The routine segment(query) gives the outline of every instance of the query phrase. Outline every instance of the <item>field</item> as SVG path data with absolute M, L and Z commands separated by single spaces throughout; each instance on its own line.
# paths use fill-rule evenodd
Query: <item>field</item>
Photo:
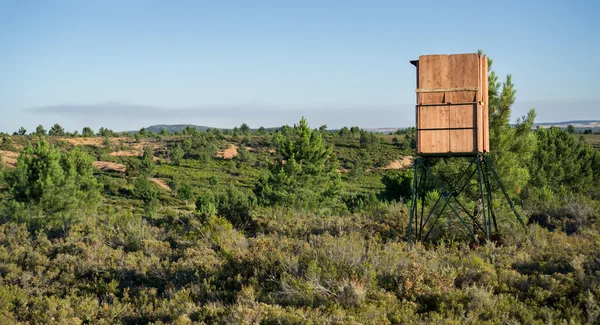
M 587 143 L 591 144 L 594 148 L 599 149 L 600 149 L 600 134 L 587 134 L 582 136 L 584 137 L 584 138 Z
M 498 168 L 527 225 L 521 228 L 504 202 L 496 200 L 501 240 L 472 242 L 462 224 L 448 213 L 439 213 L 439 220 L 428 242 L 406 241 L 414 146 L 413 134 L 379 135 L 359 130 L 320 132 L 300 126 L 284 132 L 223 134 L 213 130 L 176 134 L 154 134 L 83 138 L 77 137 L 4 136 L 0 147 L 3 163 L 0 187 L 0 324 L 139 324 L 143 323 L 166 324 L 496 324 L 598 323 L 600 319 L 600 231 L 598 194 L 600 153 L 559 130 L 536 133 L 537 149 L 549 155 L 528 161 L 528 165 L 512 165 L 525 155 L 503 156 Z M 460 161 L 439 161 L 431 166 L 451 177 L 460 166 Z M 429 208 L 441 194 L 431 188 L 422 204 Z M 460 198 L 472 212 L 476 205 L 466 194 Z M 598 136 L 585 136 L 585 141 L 598 146 Z M 527 170 L 528 180 L 511 175 Z M 570 166 L 569 171 L 554 172 L 559 166 Z M 577 155 L 578 161 L 566 161 L 568 155 Z M 540 174 L 540 164 L 548 174 Z M 576 141 L 565 146 L 561 141 Z

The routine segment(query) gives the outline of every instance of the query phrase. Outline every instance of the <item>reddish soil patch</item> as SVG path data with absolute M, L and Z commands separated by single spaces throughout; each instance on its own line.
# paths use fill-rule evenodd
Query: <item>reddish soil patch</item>
M 238 147 L 234 145 L 229 145 L 229 146 L 227 149 L 223 150 L 219 150 L 219 153 L 218 151 L 217 156 L 218 158 L 231 159 L 237 156 L 237 149 Z
M 10 151 L 1 151 L 0 149 L 0 155 L 1 159 L 0 162 L 10 167 L 15 167 L 17 162 L 17 159 L 19 155 L 19 153 Z
M 156 184 L 160 187 L 170 191 L 171 189 L 167 183 L 163 180 L 156 178 L 150 178 L 150 181 L 154 182 Z
M 94 161 L 93 166 L 101 170 L 124 172 L 126 171 L 126 166 L 127 165 L 110 162 L 102 161 Z
M 384 169 L 401 169 L 406 167 L 412 164 L 413 160 L 413 157 L 409 156 L 406 156 L 402 158 L 404 159 L 391 161 L 390 164 L 383 168 Z

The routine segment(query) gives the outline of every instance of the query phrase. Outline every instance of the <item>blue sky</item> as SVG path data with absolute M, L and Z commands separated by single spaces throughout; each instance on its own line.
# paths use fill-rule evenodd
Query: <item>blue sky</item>
M 135 129 L 151 124 L 188 123 L 220 127 L 231 127 L 246 122 L 252 127 L 294 124 L 304 114 L 313 127 L 326 124 L 331 128 L 354 125 L 362 127 L 404 127 L 414 124 L 415 68 L 407 62 L 422 54 L 474 52 L 482 48 L 494 61 L 494 70 L 503 78 L 510 73 L 518 91 L 512 120 L 536 107 L 539 122 L 600 118 L 600 20 L 595 17 L 600 11 L 600 1 L 580 1 L 576 3 L 541 1 L 434 1 L 405 3 L 398 1 L 71 1 L 7 1 L 0 1 L 0 131 L 12 132 L 22 125 L 31 130 L 38 124 L 49 126 L 57 121 L 68 130 L 105 126 L 116 130 Z

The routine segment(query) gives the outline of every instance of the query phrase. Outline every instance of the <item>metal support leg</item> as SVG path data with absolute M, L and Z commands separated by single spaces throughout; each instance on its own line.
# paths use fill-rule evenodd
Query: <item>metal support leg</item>
M 487 159 L 484 159 L 484 179 L 487 192 L 488 196 L 488 209 L 489 213 L 488 216 L 491 217 L 494 227 L 494 231 L 496 235 L 499 235 L 499 229 L 498 231 L 496 216 L 494 212 L 492 203 L 493 201 L 492 194 L 492 190 L 489 179 L 490 169 Z
M 516 209 L 506 190 L 492 164 L 491 165 L 491 160 L 488 156 L 484 156 L 484 158 L 488 164 L 489 167 L 499 186 L 508 202 L 511 207 L 511 208 L 518 220 L 522 227 L 527 231 L 527 230 L 523 221 L 520 215 Z
M 479 188 L 482 206 L 483 219 L 483 223 L 485 231 L 486 239 L 488 242 L 490 239 L 490 224 L 488 219 L 487 221 L 487 214 L 485 200 L 486 200 L 485 195 L 483 190 L 483 186 L 484 180 L 483 181 L 482 163 L 483 157 L 481 157 L 478 153 L 477 158 L 477 164 L 479 179 Z
M 415 158 L 414 163 L 413 187 L 412 190 L 412 202 L 410 211 L 410 215 L 408 229 L 407 238 L 409 242 L 411 239 L 412 228 L 415 215 L 416 206 L 416 202 L 418 194 L 417 188 L 418 166 L 419 162 L 420 162 L 419 158 Z

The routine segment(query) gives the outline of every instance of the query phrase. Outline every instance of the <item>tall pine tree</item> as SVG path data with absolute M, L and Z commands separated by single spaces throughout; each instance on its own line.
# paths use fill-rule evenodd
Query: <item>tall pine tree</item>
M 490 153 L 496 169 L 503 183 L 511 196 L 520 193 L 522 188 L 526 185 L 530 178 L 528 165 L 532 158 L 536 147 L 536 141 L 532 131 L 534 120 L 536 116 L 535 110 L 531 109 L 526 116 L 519 118 L 516 125 L 510 125 L 511 108 L 516 99 L 516 90 L 512 81 L 512 76 L 508 75 L 503 83 L 499 82 L 495 71 L 491 70 L 493 61 L 488 57 L 488 80 L 490 143 Z

